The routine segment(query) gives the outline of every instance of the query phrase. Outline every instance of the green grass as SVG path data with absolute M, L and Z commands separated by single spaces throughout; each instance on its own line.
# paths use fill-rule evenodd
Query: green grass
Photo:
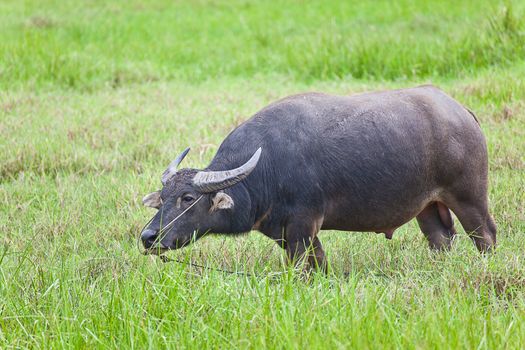
M 0 4 L 0 348 L 359 348 L 525 348 L 525 18 L 524 2 L 433 2 L 405 0 L 401 2 L 293 2 L 273 1 L 117 2 L 5 1 Z M 490 170 L 490 205 L 499 229 L 497 254 L 480 256 L 462 229 L 450 253 L 432 253 L 414 221 L 397 230 L 391 242 L 376 234 L 324 232 L 320 235 L 332 267 L 332 274 L 305 281 L 283 265 L 283 251 L 259 232 L 236 238 L 211 236 L 169 256 L 212 267 L 249 272 L 256 276 L 230 275 L 139 255 L 135 237 L 154 212 L 141 206 L 141 196 L 158 188 L 163 168 L 187 145 L 193 148 L 183 165 L 203 168 L 229 131 L 269 102 L 294 93 L 313 90 L 344 94 L 370 90 L 410 86 L 432 81 L 477 113 L 488 141 Z
M 90 90 L 106 86 L 119 87 L 126 84 L 176 79 L 195 82 L 229 76 L 246 78 L 261 74 L 280 73 L 301 81 L 341 78 L 374 79 L 406 79 L 426 77 L 453 77 L 467 75 L 492 66 L 508 66 L 520 61 L 525 55 L 525 2 L 515 1 L 504 5 L 490 2 L 463 1 L 458 6 L 457 1 L 447 0 L 438 2 L 406 0 L 402 1 L 344 1 L 328 4 L 324 1 L 309 1 L 307 6 L 301 1 L 223 1 L 219 2 L 197 1 L 193 3 L 161 1 L 131 1 L 126 3 L 99 1 L 58 5 L 58 1 L 28 2 L 23 6 L 16 0 L 0 5 L 2 15 L 0 57 L 4 58 L 0 71 L 0 87 L 53 85 Z

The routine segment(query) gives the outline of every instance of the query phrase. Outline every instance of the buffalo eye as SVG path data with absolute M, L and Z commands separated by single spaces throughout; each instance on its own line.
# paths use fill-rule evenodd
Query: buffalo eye
M 185 203 L 189 203 L 193 201 L 194 199 L 194 197 L 190 195 L 183 195 L 182 197 L 182 201 Z

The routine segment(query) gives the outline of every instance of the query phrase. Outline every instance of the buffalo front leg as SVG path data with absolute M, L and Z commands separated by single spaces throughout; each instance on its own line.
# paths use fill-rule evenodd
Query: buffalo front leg
M 285 234 L 286 242 L 286 248 L 289 261 L 296 266 L 301 265 L 308 269 L 318 269 L 325 272 L 327 271 L 327 264 L 323 248 L 317 236 L 321 225 L 317 222 L 311 222 L 303 221 L 299 222 L 295 221 L 287 225 Z

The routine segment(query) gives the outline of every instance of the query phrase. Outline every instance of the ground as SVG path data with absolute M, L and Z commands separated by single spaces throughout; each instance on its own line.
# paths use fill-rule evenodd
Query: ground
M 428 3 L 424 1 L 379 2 L 221 1 L 170 2 L 166 1 L 21 2 L 9 0 L 0 5 L 0 348 L 358 348 L 525 348 L 525 37 L 525 3 L 518 1 L 476 1 Z M 481 256 L 461 228 L 451 252 L 432 253 L 414 220 L 399 229 L 390 242 L 375 233 L 322 232 L 321 237 L 331 265 L 331 273 L 305 279 L 284 265 L 283 250 L 256 231 L 240 237 L 211 236 L 169 256 L 186 262 L 165 263 L 138 253 L 136 237 L 154 211 L 141 207 L 141 196 L 160 188 L 160 176 L 169 162 L 188 145 L 193 149 L 183 163 L 188 167 L 205 167 L 226 135 L 237 125 L 270 102 L 290 94 L 312 90 L 342 94 L 419 85 L 433 82 L 475 112 L 487 138 L 489 153 L 490 207 L 498 227 L 498 248 L 495 254 Z M 190 266 L 188 262 L 250 274 L 231 274 Z

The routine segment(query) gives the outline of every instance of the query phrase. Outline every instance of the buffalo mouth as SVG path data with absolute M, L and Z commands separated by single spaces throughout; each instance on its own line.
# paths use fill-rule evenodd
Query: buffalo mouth
M 152 247 L 148 248 L 145 248 L 142 253 L 144 255 L 159 255 L 159 256 L 165 253 L 170 250 L 172 250 L 168 247 L 163 246 L 165 245 L 160 245 Z
M 176 241 L 169 246 L 167 246 L 161 243 L 159 243 L 154 246 L 149 248 L 145 248 L 143 252 L 144 255 L 162 255 L 170 251 L 176 250 L 184 247 L 188 245 L 192 242 L 192 238 L 190 238 L 183 241 Z

